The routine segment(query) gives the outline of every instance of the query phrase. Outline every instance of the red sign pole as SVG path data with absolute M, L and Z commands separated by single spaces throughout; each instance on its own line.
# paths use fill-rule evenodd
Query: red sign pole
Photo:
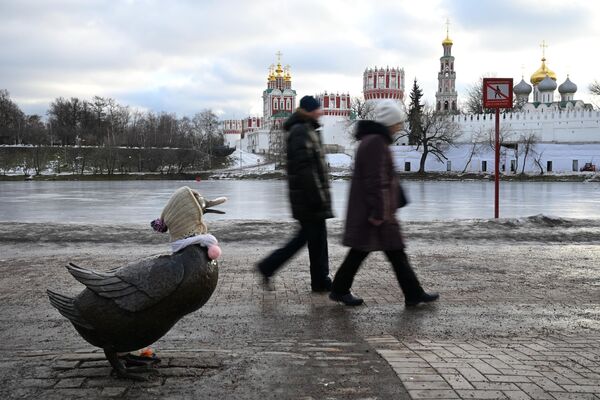
M 500 154 L 499 126 L 500 121 L 499 120 L 500 113 L 498 108 L 496 108 L 495 119 L 495 210 L 494 214 L 496 219 L 499 218 L 499 176 Z
M 495 108 L 495 187 L 494 210 L 494 217 L 499 219 L 499 181 L 500 159 L 500 142 L 499 135 L 500 113 L 499 108 L 512 108 L 513 94 L 513 82 L 512 78 L 483 78 L 483 108 Z

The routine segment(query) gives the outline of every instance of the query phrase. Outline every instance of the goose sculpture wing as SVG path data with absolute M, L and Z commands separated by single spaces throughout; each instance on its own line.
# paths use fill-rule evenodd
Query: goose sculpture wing
M 81 283 L 98 295 L 112 300 L 122 309 L 131 312 L 140 311 L 152 306 L 171 293 L 177 288 L 183 279 L 185 269 L 184 265 L 172 256 L 160 256 L 160 257 L 141 261 L 137 263 L 128 265 L 108 272 L 97 272 L 83 268 L 71 263 L 67 267 L 68 271 Z

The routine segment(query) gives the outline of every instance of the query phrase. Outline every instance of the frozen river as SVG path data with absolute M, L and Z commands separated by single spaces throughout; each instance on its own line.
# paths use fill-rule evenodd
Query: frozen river
M 258 219 L 281 220 L 291 218 L 287 198 L 287 185 L 285 181 L 239 181 L 217 180 L 200 182 L 188 181 L 50 182 L 0 182 L 0 221 L 27 222 L 93 223 L 100 224 L 146 223 L 159 216 L 162 209 L 172 192 L 180 186 L 187 185 L 198 190 L 207 197 L 227 196 L 229 201 L 219 207 L 226 215 L 210 215 L 209 219 Z M 563 182 L 502 182 L 501 187 L 500 218 L 524 217 L 539 214 L 570 218 L 600 219 L 600 183 Z M 463 219 L 485 219 L 493 217 L 493 205 L 494 187 L 493 182 L 473 181 L 409 181 L 403 183 L 411 203 L 399 212 L 402 220 L 421 221 Z M 332 182 L 332 193 L 336 218 L 345 218 L 345 206 L 350 182 L 344 181 Z

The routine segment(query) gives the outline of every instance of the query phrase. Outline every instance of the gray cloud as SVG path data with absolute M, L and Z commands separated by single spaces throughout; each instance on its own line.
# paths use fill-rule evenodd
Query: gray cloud
M 457 1 L 441 3 L 437 0 L 424 0 L 420 3 L 384 0 L 375 3 L 364 1 L 268 1 L 216 0 L 163 2 L 152 0 L 109 1 L 103 0 L 66 0 L 0 2 L 0 88 L 6 88 L 26 112 L 43 113 L 51 100 L 59 96 L 89 98 L 95 95 L 111 97 L 131 106 L 188 115 L 204 108 L 213 108 L 229 116 L 241 116 L 259 107 L 269 65 L 275 61 L 275 51 L 284 52 L 283 63 L 291 65 L 295 86 L 309 93 L 331 90 L 349 91 L 358 96 L 364 67 L 378 65 L 403 66 L 407 73 L 407 91 L 415 75 L 427 91 L 426 96 L 432 97 L 436 83 L 437 62 L 440 56 L 444 14 L 452 18 L 452 30 L 475 39 L 476 48 L 463 49 L 463 59 L 457 59 L 457 66 L 472 66 L 478 62 L 476 53 L 490 47 L 508 53 L 516 48 L 537 51 L 541 39 L 556 43 L 590 35 L 592 13 L 585 2 L 560 6 L 533 7 L 524 0 L 490 1 Z M 458 70 L 460 79 L 475 81 L 479 76 L 466 77 Z M 341 82 L 357 82 L 344 89 Z

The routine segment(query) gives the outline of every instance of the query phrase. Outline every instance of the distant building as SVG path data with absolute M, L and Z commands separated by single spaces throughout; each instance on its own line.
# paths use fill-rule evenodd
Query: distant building
M 221 120 L 221 128 L 223 133 L 224 139 L 224 144 L 229 147 L 236 147 L 236 143 L 241 139 L 242 131 L 242 120 L 234 119 Z
M 531 86 L 523 79 L 513 87 L 513 91 L 516 101 L 516 109 L 502 112 L 500 124 L 502 145 L 500 167 L 504 173 L 518 173 L 522 171 L 532 173 L 578 172 L 588 162 L 600 169 L 600 111 L 594 110 L 591 105 L 575 99 L 577 87 L 568 76 L 562 84 L 557 86 L 557 76 L 546 64 L 545 50 L 543 51 L 541 65 L 530 77 Z M 445 149 L 446 160 L 442 161 L 429 157 L 426 163 L 426 171 L 481 172 L 494 172 L 494 151 L 491 144 L 495 129 L 495 119 L 493 114 L 448 115 L 449 122 L 455 124 L 459 135 L 455 143 Z M 440 59 L 441 67 L 438 76 L 438 90 L 436 94 L 436 110 L 454 112 L 457 95 L 455 88 L 454 58 L 451 54 L 452 41 L 447 33 L 443 42 L 444 54 Z M 394 151 L 397 169 L 403 171 L 417 171 L 421 152 L 413 146 L 395 146 Z
M 443 51 L 443 55 L 440 59 L 440 69 L 438 73 L 438 89 L 435 95 L 436 99 L 436 111 L 452 112 L 454 113 L 458 112 L 457 99 L 458 96 L 455 85 L 456 79 L 456 73 L 454 69 L 454 63 L 455 59 L 451 52 L 453 42 L 449 37 L 449 32 L 447 28 L 447 33 L 446 38 L 442 41 Z
M 363 94 L 365 101 L 375 101 L 385 99 L 391 99 L 403 101 L 405 88 L 405 76 L 404 69 L 397 68 L 376 68 L 367 68 L 363 73 Z
M 347 93 L 329 93 L 325 92 L 313 96 L 318 100 L 322 106 L 323 114 L 320 121 L 322 126 L 321 131 L 321 135 L 326 153 L 340 153 L 349 152 L 352 148 L 353 143 L 350 137 L 349 128 L 349 120 L 351 113 L 351 96 Z
M 263 92 L 263 117 L 259 119 L 255 117 L 249 117 L 244 120 L 246 125 L 243 129 L 243 140 L 240 141 L 240 146 L 243 150 L 255 153 L 265 153 L 269 151 L 274 137 L 279 141 L 283 140 L 283 133 L 276 133 L 282 130 L 282 126 L 286 119 L 292 114 L 296 107 L 296 92 L 292 87 L 292 78 L 289 64 L 282 68 L 281 61 L 281 53 L 278 51 L 278 61 L 276 66 L 271 64 L 267 78 L 267 87 Z

